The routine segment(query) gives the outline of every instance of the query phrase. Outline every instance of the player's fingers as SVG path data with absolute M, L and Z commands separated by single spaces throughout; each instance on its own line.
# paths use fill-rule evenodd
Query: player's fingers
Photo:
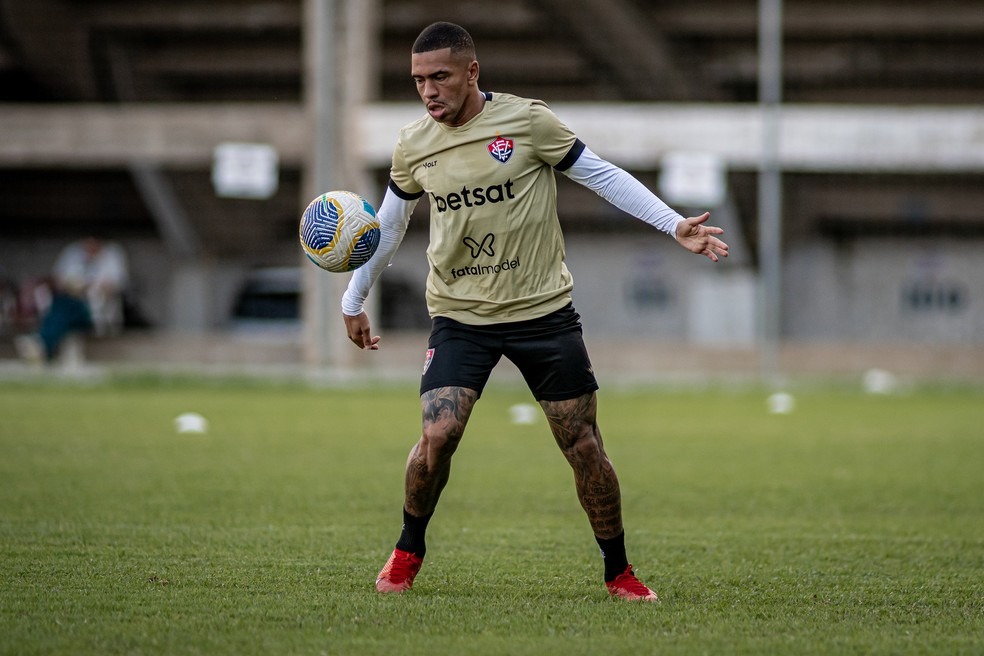
M 728 257 L 728 245 L 717 238 L 709 237 L 706 242 L 702 253 L 715 262 L 719 261 L 717 256 L 724 257 Z
M 369 340 L 365 331 L 361 328 L 357 328 L 348 334 L 349 339 L 359 348 L 365 348 L 368 344 Z

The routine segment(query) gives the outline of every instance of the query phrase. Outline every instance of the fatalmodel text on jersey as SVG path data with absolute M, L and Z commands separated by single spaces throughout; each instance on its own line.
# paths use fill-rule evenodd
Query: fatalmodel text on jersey
M 506 260 L 498 264 L 492 265 L 477 265 L 459 268 L 450 270 L 451 278 L 455 279 L 467 276 L 498 274 L 503 271 L 520 268 L 520 262 L 518 257 L 511 260 Z

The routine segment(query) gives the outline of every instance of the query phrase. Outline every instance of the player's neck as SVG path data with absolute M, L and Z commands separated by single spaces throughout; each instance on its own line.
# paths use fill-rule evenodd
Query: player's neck
M 463 106 L 462 111 L 459 115 L 458 119 L 452 124 L 447 124 L 451 127 L 461 127 L 480 114 L 484 108 L 486 97 L 484 93 L 476 87 L 473 93 L 469 96 L 468 100 Z

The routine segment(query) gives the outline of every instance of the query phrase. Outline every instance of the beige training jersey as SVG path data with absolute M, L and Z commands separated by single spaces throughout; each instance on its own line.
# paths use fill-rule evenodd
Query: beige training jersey
M 425 292 L 430 316 L 445 316 L 473 326 L 533 319 L 566 306 L 571 300 L 572 278 L 566 266 L 564 244 L 556 208 L 555 168 L 563 171 L 575 162 L 584 146 L 544 103 L 511 95 L 487 93 L 483 111 L 463 126 L 449 127 L 426 116 L 403 128 L 394 153 L 391 174 L 391 190 L 407 200 L 428 194 L 430 207 L 429 273 Z

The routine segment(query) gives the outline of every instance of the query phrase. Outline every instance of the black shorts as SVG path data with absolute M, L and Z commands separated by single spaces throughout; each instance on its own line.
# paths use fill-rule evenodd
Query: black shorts
M 452 386 L 473 389 L 481 395 L 492 371 L 503 355 L 518 367 L 536 400 L 559 401 L 575 398 L 597 390 L 598 386 L 583 340 L 579 314 L 569 305 L 562 309 L 537 319 L 480 326 L 467 325 L 445 317 L 434 317 L 420 388 L 421 394 L 433 389 Z

